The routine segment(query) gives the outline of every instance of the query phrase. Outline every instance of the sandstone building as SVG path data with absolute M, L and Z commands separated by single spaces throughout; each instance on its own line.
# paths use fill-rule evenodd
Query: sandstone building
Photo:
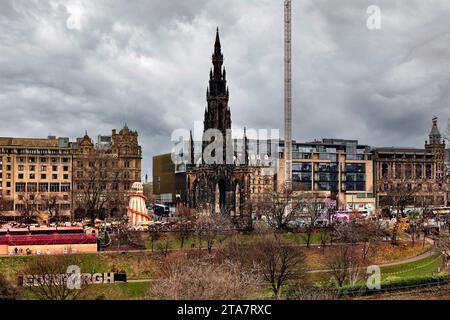
M 42 213 L 50 212 L 54 215 L 70 215 L 71 207 L 72 181 L 72 158 L 70 144 L 67 138 L 60 138 L 50 137 L 46 139 L 0 138 L 0 215 L 11 217 L 30 216 L 37 212 Z
M 377 198 L 377 205 L 382 206 L 388 203 L 393 191 L 399 185 L 405 186 L 407 190 L 411 190 L 411 196 L 406 206 L 411 208 L 418 207 L 433 207 L 446 206 L 448 203 L 448 196 L 446 180 L 445 155 L 445 143 L 439 130 L 437 123 L 438 119 L 435 117 L 432 121 L 432 128 L 424 149 L 408 148 L 378 148 L 373 150 L 375 167 L 375 179 Z
M 95 146 L 87 135 L 71 143 L 68 138 L 49 137 L 45 139 L 0 138 L 0 218 L 9 220 L 27 216 L 48 215 L 46 216 L 70 217 L 77 208 L 76 196 L 86 182 L 85 176 L 86 172 L 98 166 L 103 169 L 94 170 L 99 175 L 91 175 L 90 184 L 94 183 L 104 189 L 106 193 L 110 194 L 121 191 L 123 195 L 129 190 L 133 182 L 141 180 L 141 161 L 142 153 L 138 141 L 137 133 L 125 127 L 118 133 L 113 129 L 109 145 L 104 143 Z M 111 203 L 112 207 L 108 204 L 108 209 L 115 212 L 124 210 Z M 91 178 L 106 174 L 108 170 L 107 178 L 93 181 Z M 102 135 L 102 142 L 107 141 Z

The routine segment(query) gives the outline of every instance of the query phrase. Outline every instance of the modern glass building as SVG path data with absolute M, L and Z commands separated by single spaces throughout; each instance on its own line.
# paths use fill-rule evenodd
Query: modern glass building
M 302 143 L 294 142 L 292 153 L 292 171 L 293 191 L 300 193 L 307 192 L 316 193 L 318 197 L 331 200 L 337 209 L 351 211 L 355 210 L 360 212 L 371 213 L 375 210 L 375 200 L 373 182 L 373 165 L 371 151 L 369 146 L 359 144 L 357 140 L 323 139 L 324 140 Z M 282 141 L 280 148 L 280 161 L 282 161 L 284 145 Z M 279 177 L 284 176 L 280 168 Z

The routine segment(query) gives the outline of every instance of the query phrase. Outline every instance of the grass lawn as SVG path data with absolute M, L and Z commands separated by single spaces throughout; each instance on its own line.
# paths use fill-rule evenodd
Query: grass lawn
M 424 277 L 433 275 L 439 273 L 442 263 L 443 259 L 441 255 L 434 255 L 427 258 L 418 261 L 392 266 L 382 267 L 381 272 L 382 277 L 382 281 L 399 279 L 400 278 L 407 278 Z
M 438 274 L 442 265 L 442 256 L 438 255 L 434 255 L 418 261 L 391 266 L 381 267 L 381 276 L 382 282 L 387 281 L 392 281 L 404 279 L 421 278 Z M 309 273 L 307 276 L 310 281 L 321 285 L 325 285 L 330 282 L 331 277 L 331 273 L 327 272 L 319 272 L 315 273 Z M 361 277 L 366 274 L 361 270 Z

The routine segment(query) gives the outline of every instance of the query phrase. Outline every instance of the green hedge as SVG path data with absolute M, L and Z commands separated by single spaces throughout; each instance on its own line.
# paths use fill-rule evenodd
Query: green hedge
M 408 289 L 408 287 L 420 286 L 422 285 L 424 286 L 428 284 L 446 283 L 450 282 L 450 273 L 443 273 L 433 276 L 416 277 L 404 278 L 396 280 L 386 281 L 381 282 L 381 290 L 368 290 L 365 283 L 359 284 L 352 286 L 345 286 L 340 290 L 343 295 L 364 294 L 369 294 L 393 290 L 391 291 L 402 289 Z

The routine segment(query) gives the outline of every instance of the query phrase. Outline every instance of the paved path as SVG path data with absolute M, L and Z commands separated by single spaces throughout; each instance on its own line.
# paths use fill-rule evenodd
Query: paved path
M 414 262 L 422 260 L 432 256 L 436 254 L 436 252 L 432 249 L 430 249 L 430 250 L 423 253 L 414 257 L 408 258 L 406 259 L 384 264 L 380 264 L 379 267 L 386 267 L 405 264 Z M 321 269 L 317 270 L 312 270 L 305 272 L 308 273 L 324 273 L 331 272 L 334 270 L 328 269 Z M 361 269 L 367 268 L 365 267 L 361 267 Z

